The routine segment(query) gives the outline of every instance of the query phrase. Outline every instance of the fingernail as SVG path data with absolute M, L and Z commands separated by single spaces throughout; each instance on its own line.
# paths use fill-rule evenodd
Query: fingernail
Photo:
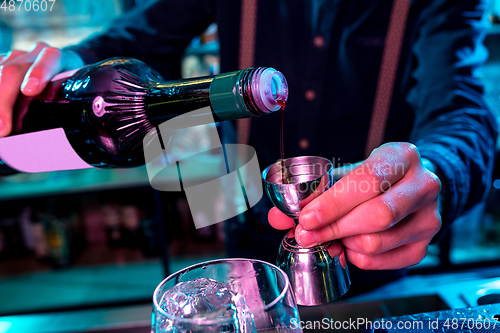
M 39 85 L 39 80 L 31 77 L 23 81 L 21 88 L 22 91 L 25 92 L 30 93 L 38 89 Z
M 312 230 L 320 226 L 322 222 L 320 214 L 315 210 L 311 210 L 309 211 L 303 212 L 299 217 L 299 221 L 302 226 L 305 230 Z
M 4 123 L 2 119 L 0 119 L 0 135 L 3 131 L 5 127 L 4 124 Z
M 296 227 L 296 232 L 295 237 L 300 246 L 305 247 L 309 247 L 317 244 L 316 236 L 314 232 L 309 232 L 303 229 L 299 226 Z

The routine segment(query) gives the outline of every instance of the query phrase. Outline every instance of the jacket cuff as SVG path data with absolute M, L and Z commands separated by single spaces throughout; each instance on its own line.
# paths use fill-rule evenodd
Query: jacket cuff
M 95 63 L 101 60 L 97 56 L 93 51 L 89 49 L 83 48 L 77 45 L 72 46 L 65 47 L 61 50 L 64 51 L 73 52 L 79 55 L 80 57 L 86 65 Z

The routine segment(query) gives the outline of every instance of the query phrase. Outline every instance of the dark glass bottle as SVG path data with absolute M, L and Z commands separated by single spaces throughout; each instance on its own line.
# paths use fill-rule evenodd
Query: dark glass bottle
M 161 76 L 143 62 L 128 58 L 113 58 L 82 68 L 71 73 L 64 73 L 54 77 L 42 94 L 34 98 L 20 99 L 16 106 L 14 126 L 14 135 L 58 128 L 63 128 L 72 147 L 85 162 L 93 166 L 103 168 L 140 166 L 144 164 L 143 139 L 153 129 L 165 121 L 198 109 L 205 108 L 211 112 L 215 121 L 230 120 L 259 116 L 271 113 L 280 109 L 280 104 L 288 98 L 288 88 L 284 76 L 274 69 L 265 67 L 253 68 L 212 76 L 167 82 L 163 82 Z M 0 161 L 0 173 L 8 173 L 9 167 Z M 194 119 L 189 126 L 199 125 Z

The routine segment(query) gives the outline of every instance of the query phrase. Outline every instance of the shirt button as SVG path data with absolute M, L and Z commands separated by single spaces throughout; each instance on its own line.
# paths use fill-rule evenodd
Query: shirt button
M 313 101 L 316 97 L 316 94 L 314 90 L 310 89 L 308 90 L 306 90 L 305 95 L 305 99 L 309 101 Z
M 310 144 L 308 140 L 304 138 L 299 141 L 299 147 L 304 150 L 308 148 Z
M 321 48 L 325 45 L 325 41 L 324 37 L 320 36 L 316 36 L 313 40 L 314 47 Z

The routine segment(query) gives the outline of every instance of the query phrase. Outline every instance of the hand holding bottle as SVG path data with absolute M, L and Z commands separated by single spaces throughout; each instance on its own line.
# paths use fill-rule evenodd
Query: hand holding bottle
M 75 52 L 66 52 L 54 47 L 49 47 L 46 43 L 38 42 L 28 51 L 12 50 L 0 59 L 0 138 L 9 135 L 12 129 L 12 119 L 13 111 L 16 101 L 21 93 L 26 96 L 35 96 L 41 93 L 53 76 L 63 71 L 74 69 L 84 66 L 82 59 Z
M 91 166 L 104 168 L 115 167 L 133 167 L 145 164 L 144 139 L 148 148 L 156 135 L 155 127 L 162 125 L 162 130 L 191 127 L 218 121 L 255 117 L 271 113 L 280 109 L 278 102 L 288 99 L 288 90 L 286 80 L 280 72 L 268 67 L 251 68 L 209 77 L 172 81 L 164 81 L 156 71 L 141 61 L 130 58 L 113 58 L 81 67 L 83 61 L 75 54 L 38 44 L 28 53 L 10 55 L 0 68 L 0 100 L 4 103 L 0 109 L 0 116 L 4 124 L 0 136 L 8 135 L 14 127 L 14 135 L 3 141 L 0 169 L 0 174 L 11 174 L 18 170 L 26 172 L 41 172 L 87 168 Z M 182 115 L 180 120 L 164 124 Z M 198 111 L 197 116 L 192 116 L 191 111 Z M 62 71 L 61 75 L 53 76 Z

